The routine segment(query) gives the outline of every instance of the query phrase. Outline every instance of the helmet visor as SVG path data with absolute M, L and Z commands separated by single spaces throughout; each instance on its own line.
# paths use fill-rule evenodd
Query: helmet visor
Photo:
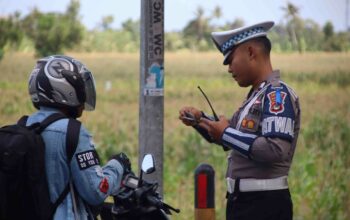
M 84 81 L 85 93 L 86 97 L 84 105 L 84 109 L 88 111 L 92 111 L 95 109 L 96 101 L 96 95 L 95 82 L 93 77 L 90 71 L 84 71 L 82 74 L 82 76 Z

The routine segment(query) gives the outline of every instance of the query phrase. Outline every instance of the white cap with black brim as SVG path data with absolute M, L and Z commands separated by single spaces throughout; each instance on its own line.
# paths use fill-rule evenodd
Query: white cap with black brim
M 224 55 L 224 60 L 223 64 L 226 65 L 228 64 L 228 59 L 234 47 L 242 43 L 254 38 L 265 36 L 267 35 L 267 31 L 273 27 L 274 23 L 273 21 L 266 21 L 268 22 L 263 22 L 249 26 L 239 28 L 232 30 L 227 31 L 213 32 L 211 33 L 212 39 L 214 42 L 219 51 Z

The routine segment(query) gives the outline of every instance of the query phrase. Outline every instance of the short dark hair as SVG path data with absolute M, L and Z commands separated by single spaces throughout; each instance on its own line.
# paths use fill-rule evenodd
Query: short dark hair
M 252 39 L 253 41 L 261 45 L 265 54 L 268 55 L 270 54 L 271 50 L 271 43 L 269 39 L 265 36 L 261 36 L 263 37 L 259 37 Z

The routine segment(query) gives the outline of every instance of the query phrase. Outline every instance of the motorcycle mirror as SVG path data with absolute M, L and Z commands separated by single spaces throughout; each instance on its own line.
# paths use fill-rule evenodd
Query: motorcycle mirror
M 153 156 L 150 154 L 146 154 L 143 159 L 141 167 L 142 171 L 147 174 L 153 173 L 155 170 L 155 164 Z

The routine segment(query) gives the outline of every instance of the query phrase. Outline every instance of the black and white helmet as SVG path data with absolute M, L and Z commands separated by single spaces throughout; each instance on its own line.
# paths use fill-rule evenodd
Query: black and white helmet
M 54 55 L 40 59 L 39 59 L 29 78 L 29 92 L 33 103 L 36 108 L 42 106 L 61 107 L 76 108 L 84 105 L 84 110 L 91 111 L 95 109 L 96 99 L 95 83 L 91 72 L 80 62 L 71 57 L 60 55 Z

